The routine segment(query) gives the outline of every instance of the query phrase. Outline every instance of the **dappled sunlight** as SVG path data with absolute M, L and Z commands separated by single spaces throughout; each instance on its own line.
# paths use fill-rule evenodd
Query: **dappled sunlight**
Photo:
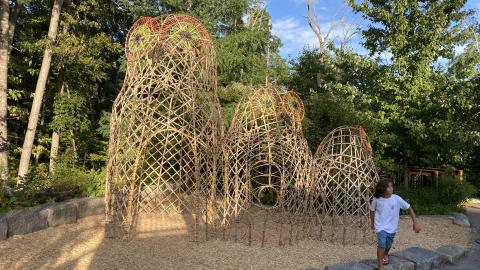
M 147 238 L 157 236 L 175 236 L 182 235 L 188 233 L 189 230 L 186 219 L 180 214 L 176 214 L 172 213 L 168 215 L 148 216 L 141 216 L 138 221 L 135 234 L 135 238 Z
M 284 247 L 278 247 L 276 232 L 269 230 L 267 234 L 267 245 L 263 249 L 255 240 L 252 246 L 248 246 L 241 242 L 215 240 L 194 242 L 191 216 L 174 215 L 143 218 L 139 219 L 136 234 L 128 240 L 104 238 L 104 216 L 100 215 L 82 219 L 75 223 L 51 228 L 22 236 L 15 236 L 0 242 L 0 269 L 74 269 L 78 270 L 97 269 L 249 269 L 303 269 L 311 267 L 320 267 L 341 262 L 371 258 L 376 244 L 349 245 L 311 240 L 297 242 L 290 246 L 287 241 Z M 444 218 L 419 217 L 419 222 L 423 229 L 419 235 L 412 232 L 410 219 L 401 217 L 397 241 L 394 246 L 394 251 L 416 246 L 433 249 L 448 244 L 457 244 L 467 247 L 469 242 L 470 229 L 454 225 L 450 219 Z M 203 238 L 204 231 L 201 227 L 198 232 Z
M 94 230 L 96 229 L 91 227 L 92 231 L 88 230 L 82 231 L 76 241 L 67 245 L 62 249 L 54 266 L 56 268 L 60 268 L 65 265 L 68 265 L 76 261 L 75 269 L 89 269 L 90 264 L 95 256 L 95 252 L 101 244 L 104 238 L 104 230 Z
M 90 254 L 94 253 L 103 239 L 103 218 L 97 216 L 93 216 L 83 219 L 78 223 L 49 228 L 41 231 L 25 235 L 14 236 L 5 241 L 0 242 L 0 254 L 9 254 L 9 260 L 1 260 L 0 269 L 53 269 L 64 268 L 68 265 L 72 266 L 83 261 Z M 86 267 L 78 269 L 88 269 L 88 263 Z

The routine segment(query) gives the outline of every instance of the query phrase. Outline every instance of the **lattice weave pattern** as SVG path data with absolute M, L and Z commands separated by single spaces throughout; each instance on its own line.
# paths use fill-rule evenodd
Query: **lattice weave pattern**
M 371 241 L 368 217 L 370 203 L 372 196 L 372 188 L 379 178 L 371 153 L 371 148 L 368 143 L 363 128 L 339 127 L 328 134 L 318 148 L 314 158 L 312 181 L 312 210 L 315 215 L 313 224 L 317 224 L 317 231 L 321 239 L 338 240 L 344 243 L 349 242 L 357 243 Z
M 265 234 L 267 230 L 280 230 L 278 242 L 282 243 L 287 239 L 291 240 L 294 227 L 294 220 L 300 215 L 302 208 L 298 205 L 304 202 L 304 198 L 299 198 L 301 185 L 307 181 L 310 164 L 310 154 L 307 143 L 302 134 L 294 128 L 294 124 L 301 120 L 300 116 L 288 111 L 283 98 L 290 97 L 290 92 L 281 95 L 274 87 L 262 87 L 245 94 L 237 107 L 232 122 L 226 136 L 223 148 L 225 161 L 224 172 L 224 224 L 228 225 L 228 221 L 247 222 L 247 234 L 234 229 L 233 236 L 236 240 L 242 235 L 248 235 L 247 243 L 251 244 L 252 225 L 249 211 L 256 207 L 256 212 L 262 211 L 264 222 L 259 226 L 254 226 L 260 229 L 261 245 L 265 244 Z M 300 107 L 304 103 L 296 99 Z M 287 225 L 291 227 L 288 234 L 286 229 Z M 282 235 L 282 225 L 285 231 Z
M 107 182 L 107 226 L 112 233 L 119 232 L 128 235 L 135 224 L 138 213 L 163 213 L 169 211 L 192 213 L 198 223 L 206 211 L 205 200 L 215 201 L 219 157 L 221 153 L 219 141 L 222 124 L 220 108 L 216 94 L 216 65 L 215 54 L 211 40 L 203 25 L 194 18 L 184 15 L 169 15 L 153 18 L 143 17 L 134 24 L 127 35 L 126 52 L 128 63 L 123 87 L 114 103 L 110 131 L 109 160 Z

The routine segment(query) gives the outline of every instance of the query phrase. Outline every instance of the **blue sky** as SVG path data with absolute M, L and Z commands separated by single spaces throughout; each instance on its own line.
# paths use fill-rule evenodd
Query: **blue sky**
M 274 34 L 282 40 L 283 45 L 280 51 L 281 55 L 285 58 L 291 59 L 297 57 L 304 47 L 318 47 L 318 42 L 315 35 L 308 26 L 307 15 L 306 0 L 265 0 L 266 6 L 271 15 L 271 20 Z M 352 13 L 351 8 L 344 3 L 344 0 L 312 0 L 315 4 L 320 21 L 325 32 L 329 29 L 331 25 L 338 25 L 343 18 L 343 27 L 331 27 L 330 37 L 335 41 L 339 41 L 344 35 L 344 28 L 350 29 L 354 32 L 359 27 L 365 26 L 366 24 L 361 15 Z M 354 50 L 362 54 L 368 53 L 361 45 L 361 38 L 359 34 L 355 34 L 350 39 L 348 45 Z M 468 0 L 466 7 L 477 10 L 477 18 L 480 10 L 480 0 Z

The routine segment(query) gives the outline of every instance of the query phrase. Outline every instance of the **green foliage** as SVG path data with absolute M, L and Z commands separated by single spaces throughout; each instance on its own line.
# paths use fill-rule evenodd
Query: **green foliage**
M 237 82 L 233 82 L 233 83 L 228 85 L 224 87 L 220 87 L 218 93 L 219 99 L 222 106 L 225 120 L 225 125 L 228 129 L 234 114 L 237 104 L 240 100 L 243 94 L 247 92 L 251 89 L 251 85 L 250 87 Z
M 369 20 L 372 24 L 362 32 L 365 41 L 364 45 L 372 55 L 388 52 L 392 52 L 392 70 L 401 77 L 399 83 L 405 86 L 419 82 L 421 87 L 408 88 L 408 92 L 415 92 L 415 94 L 421 94 L 427 86 L 422 84 L 422 80 L 428 80 L 433 62 L 440 57 L 451 58 L 454 52 L 454 48 L 464 37 L 463 20 L 473 12 L 464 8 L 466 0 L 437 1 L 409 1 L 405 0 L 393 1 L 364 1 L 358 5 L 355 0 L 349 0 L 348 2 L 355 12 L 361 13 L 365 19 Z M 413 76 L 408 78 L 404 76 Z
M 461 181 L 450 173 L 446 173 L 439 178 L 438 185 L 437 187 L 423 187 L 415 189 L 402 187 L 395 190 L 395 192 L 410 203 L 415 210 L 417 214 L 450 214 L 457 211 L 457 212 L 462 210 L 460 204 L 473 196 L 477 190 L 473 185 L 466 181 Z
M 439 195 L 438 202 L 446 205 L 455 203 L 458 204 L 462 203 L 473 196 L 477 191 L 475 187 L 467 181 L 460 181 L 451 174 L 447 173 L 440 177 L 437 189 L 439 191 Z
M 362 32 L 365 41 L 364 45 L 370 51 L 370 55 L 376 57 L 383 54 L 392 54 L 391 58 L 384 62 L 384 72 L 376 74 L 374 78 L 379 84 L 380 93 L 372 94 L 375 98 L 371 108 L 378 114 L 384 115 L 386 120 L 382 130 L 388 135 L 381 137 L 380 150 L 385 157 L 407 167 L 413 164 L 419 166 L 464 166 L 467 153 L 479 140 L 478 134 L 464 117 L 459 117 L 458 113 L 472 111 L 468 102 L 462 102 L 468 94 L 468 90 L 457 86 L 443 71 L 439 62 L 441 58 L 453 59 L 455 47 L 463 44 L 468 39 L 468 32 L 464 22 L 472 12 L 463 8 L 465 4 L 465 0 L 443 1 L 367 1 L 358 4 L 353 0 L 348 1 L 355 12 L 361 13 L 371 24 Z
M 304 102 L 307 115 L 302 124 L 303 124 L 305 135 L 309 143 L 312 150 L 315 151 L 317 147 L 326 135 L 331 131 L 337 127 L 344 125 L 358 126 L 364 124 L 361 114 L 356 111 L 353 102 L 349 102 L 345 100 L 328 93 L 312 93 Z
M 68 152 L 60 156 L 57 161 L 55 173 L 48 172 L 48 164 L 44 163 L 38 164 L 26 178 L 25 184 L 18 188 L 14 193 L 15 197 L 9 198 L 4 197 L 4 186 L 0 186 L 0 212 L 5 211 L 9 211 L 14 209 L 34 206 L 42 203 L 63 201 L 75 197 L 90 197 L 103 196 L 105 188 L 105 170 L 96 170 L 92 169 L 88 170 L 78 166 L 77 160 L 73 152 Z M 9 183 L 9 187 L 15 187 L 15 182 L 13 178 Z
M 260 84 L 265 82 L 266 75 L 271 81 L 280 80 L 285 76 L 287 71 L 283 61 L 278 61 L 278 51 L 280 43 L 276 38 L 270 37 L 270 29 L 259 30 L 246 28 L 244 30 L 227 35 L 225 38 L 218 41 L 218 47 L 219 81 L 223 86 L 231 82 L 238 82 L 246 84 Z M 267 59 L 266 55 L 269 53 L 271 54 Z
M 276 191 L 273 189 L 269 188 L 264 190 L 259 195 L 259 199 L 261 204 L 267 206 L 275 206 L 278 202 L 278 195 Z
M 77 190 L 78 188 L 78 193 L 75 194 L 75 196 L 82 197 L 90 197 L 103 196 L 105 189 L 105 171 L 87 170 L 80 168 L 63 167 L 59 166 L 61 167 L 57 167 L 55 174 L 51 176 L 51 184 L 52 189 L 59 190 Z
M 88 118 L 88 112 L 85 111 L 86 103 L 85 97 L 82 96 L 76 93 L 69 94 L 57 95 L 55 99 L 53 111 L 54 116 L 50 124 L 52 129 L 58 131 L 60 134 L 65 135 L 67 131 L 81 132 L 87 130 L 90 126 L 90 122 Z
M 364 45 L 370 52 L 369 57 L 361 56 L 343 47 L 339 49 L 330 44 L 327 51 L 321 54 L 316 50 L 307 50 L 291 63 L 292 74 L 285 82 L 288 87 L 299 92 L 306 104 L 305 135 L 314 148 L 327 132 L 338 125 L 363 125 L 374 148 L 375 160 L 382 173 L 394 177 L 410 166 L 452 167 L 463 168 L 470 174 L 480 172 L 474 168 L 479 156 L 477 149 L 480 143 L 479 107 L 480 99 L 478 71 L 479 65 L 478 41 L 479 31 L 478 22 L 466 24 L 472 12 L 464 9 L 464 0 L 434 2 L 428 1 L 362 1 L 358 4 L 352 0 L 348 3 L 371 24 L 363 30 Z M 464 52 L 454 56 L 454 47 L 465 46 Z

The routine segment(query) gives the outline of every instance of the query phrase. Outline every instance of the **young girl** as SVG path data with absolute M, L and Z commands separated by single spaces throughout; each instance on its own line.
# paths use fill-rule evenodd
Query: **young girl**
M 371 228 L 376 231 L 377 241 L 377 249 L 378 269 L 383 270 L 385 264 L 386 266 L 389 262 L 388 254 L 394 240 L 398 225 L 400 209 L 407 210 L 413 221 L 413 229 L 416 233 L 420 233 L 420 227 L 417 223 L 415 214 L 409 203 L 402 199 L 400 196 L 393 194 L 393 183 L 389 180 L 382 180 L 377 183 L 375 190 L 374 198 L 371 205 L 370 210 Z

